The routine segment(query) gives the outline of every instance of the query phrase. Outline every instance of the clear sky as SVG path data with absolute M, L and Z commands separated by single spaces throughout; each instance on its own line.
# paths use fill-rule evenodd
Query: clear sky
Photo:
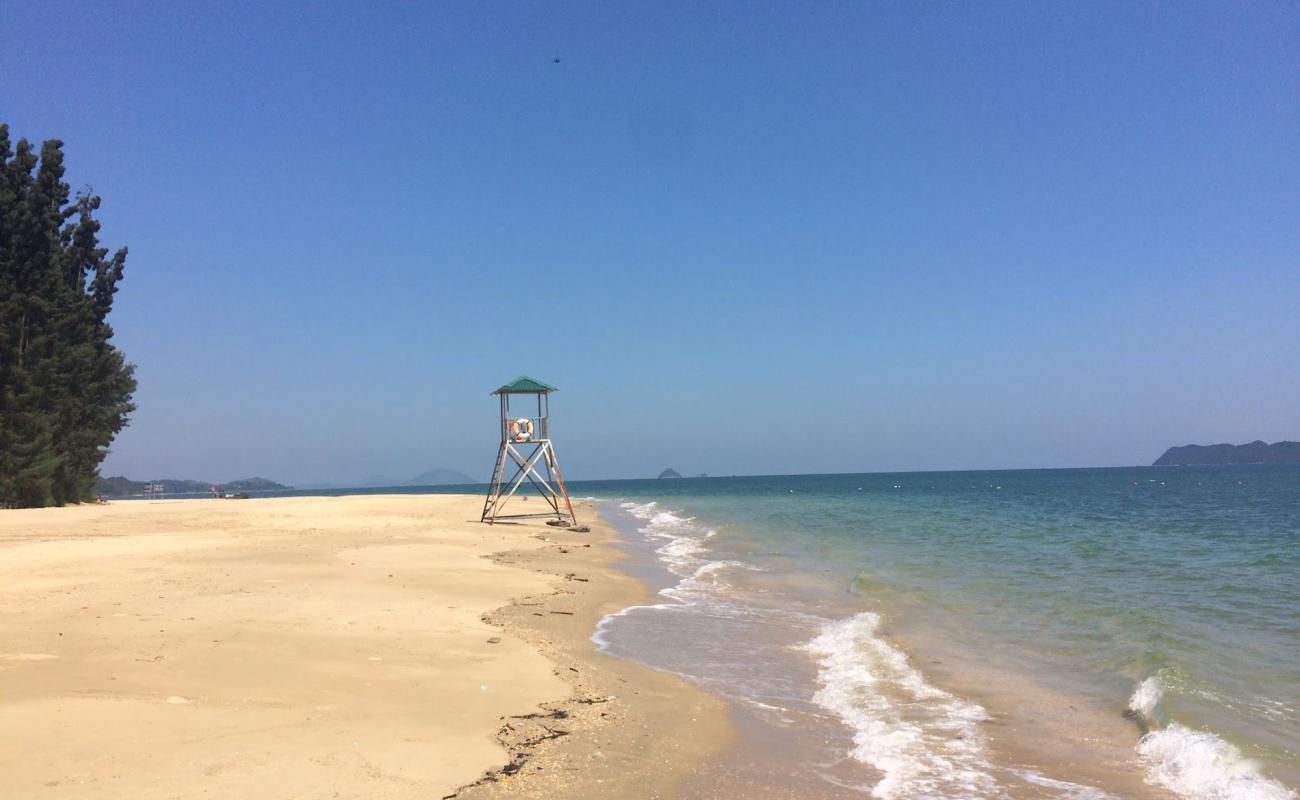
M 118 344 L 138 367 L 138 410 L 106 460 L 104 474 L 225 480 L 256 474 L 295 484 L 398 477 L 441 466 L 486 479 L 497 444 L 492 389 L 524 372 L 561 387 L 551 406 L 558 450 L 570 478 L 654 476 L 661 468 L 725 474 L 1147 464 L 1171 444 L 1300 439 L 1300 11 L 1296 2 L 1168 3 L 263 3 L 53 4 L 5 2 L 0 30 L 0 116 L 18 137 L 65 139 L 70 181 L 101 193 L 105 243 L 132 251 L 113 317 Z

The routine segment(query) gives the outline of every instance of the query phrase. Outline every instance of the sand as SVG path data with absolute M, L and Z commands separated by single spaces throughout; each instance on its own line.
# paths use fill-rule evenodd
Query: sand
M 29 798 L 249 798 L 640 797 L 668 797 L 731 738 L 723 703 L 667 675 L 601 655 L 587 638 L 602 614 L 645 598 L 645 587 L 616 570 L 611 530 L 598 523 L 585 535 L 534 524 L 486 526 L 478 523 L 479 497 L 429 495 L 231 500 L 125 501 L 96 506 L 0 512 L 0 784 L 6 796 Z

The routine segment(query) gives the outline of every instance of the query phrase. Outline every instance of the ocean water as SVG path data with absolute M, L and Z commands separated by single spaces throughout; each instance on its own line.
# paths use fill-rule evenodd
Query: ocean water
M 631 569 L 660 591 L 655 602 L 606 617 L 593 639 L 609 653 L 677 673 L 731 700 L 742 738 L 728 765 L 692 788 L 695 796 L 942 798 L 1296 798 L 1300 782 L 1300 467 L 1234 467 L 1059 470 L 763 477 L 573 483 L 574 494 L 597 497 L 603 514 L 622 531 Z

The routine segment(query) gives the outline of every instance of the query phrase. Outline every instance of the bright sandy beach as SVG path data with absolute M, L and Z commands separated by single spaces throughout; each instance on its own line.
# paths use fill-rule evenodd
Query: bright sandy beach
M 642 599 L 645 588 L 613 567 L 612 534 L 587 507 L 580 510 L 592 533 L 575 533 L 533 524 L 488 526 L 478 523 L 479 497 L 428 495 L 115 502 L 103 505 L 0 512 L 0 788 L 13 798 L 352 797 L 379 798 L 510 797 L 665 797 L 732 736 L 723 704 L 673 677 L 599 654 L 588 638 L 600 616 Z

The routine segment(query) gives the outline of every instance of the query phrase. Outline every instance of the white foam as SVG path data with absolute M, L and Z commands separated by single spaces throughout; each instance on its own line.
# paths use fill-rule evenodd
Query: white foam
M 1174 721 L 1167 726 L 1151 732 L 1142 737 L 1138 745 L 1138 753 L 1147 764 L 1149 781 L 1167 788 L 1186 798 L 1197 800 L 1295 800 L 1297 793 L 1263 774 L 1256 763 L 1244 757 L 1239 749 L 1210 732 L 1193 730 Z
M 688 537 L 682 536 L 680 537 L 672 537 L 668 543 L 658 548 L 656 552 L 670 561 L 681 561 L 702 551 L 703 547 L 699 542 Z
M 1013 770 L 1013 772 L 1028 783 L 1054 790 L 1064 800 L 1104 800 L 1111 796 L 1097 788 L 1061 780 L 1049 778 L 1031 770 Z
M 781 712 L 788 712 L 787 708 L 762 702 L 754 699 L 747 697 L 743 699 L 749 704 L 762 709 Z
M 644 504 L 639 504 L 632 502 L 624 502 L 620 503 L 620 507 L 628 511 L 633 515 L 644 519 L 648 519 L 657 505 L 654 500 Z
M 672 602 L 630 606 L 606 615 L 599 621 L 591 638 L 601 652 L 607 652 L 609 648 L 607 633 L 614 620 L 638 611 L 683 609 L 695 605 L 700 599 L 693 591 L 707 584 L 718 584 L 717 572 L 726 567 L 739 564 L 728 561 L 705 561 L 698 556 L 705 548 L 701 542 L 713 534 L 712 530 L 702 533 L 693 523 L 693 518 L 682 517 L 669 511 L 660 511 L 655 501 L 641 503 L 621 502 L 619 506 L 633 516 L 648 523 L 637 530 L 650 538 L 664 541 L 655 551 L 663 563 L 681 579 L 677 584 L 660 590 L 658 594 Z
M 805 648 L 819 659 L 821 688 L 814 696 L 814 702 L 839 716 L 853 730 L 853 757 L 883 772 L 883 777 L 871 791 L 877 798 L 964 797 L 995 797 L 1004 794 L 991 772 L 979 723 L 989 718 L 983 708 L 928 684 L 920 672 L 909 664 L 904 653 L 876 635 L 880 622 L 878 614 L 867 612 L 828 625 Z
M 1164 787 L 1189 800 L 1296 800 L 1297 793 L 1264 774 L 1255 762 L 1247 758 L 1238 748 L 1209 731 L 1192 729 L 1171 719 L 1167 724 L 1149 731 L 1138 742 L 1137 753 L 1146 766 L 1148 782 Z M 1138 685 L 1129 701 L 1130 709 L 1140 714 L 1151 725 L 1156 725 L 1165 688 L 1158 673 L 1147 678 Z
M 645 534 L 648 539 L 663 540 L 663 544 L 656 549 L 656 553 L 671 571 L 684 578 L 697 576 L 700 563 L 698 556 L 704 549 L 703 542 L 715 534 L 713 530 L 702 531 L 693 524 L 694 518 L 680 516 L 670 511 L 660 510 L 655 501 L 641 504 L 626 501 L 620 505 L 633 516 L 646 522 L 645 526 L 638 528 L 638 532 Z
M 1129 700 L 1129 709 L 1138 713 L 1148 720 L 1154 720 L 1156 711 L 1160 701 L 1163 697 L 1163 690 L 1158 676 L 1152 675 L 1140 683 L 1134 691 Z
M 741 562 L 726 560 L 715 560 L 700 565 L 692 575 L 690 580 L 695 581 L 703 581 L 707 579 L 712 583 L 717 584 L 716 573 L 724 569 L 731 568 L 743 569 L 749 566 Z
M 658 610 L 677 606 L 677 603 L 663 603 L 659 604 L 646 604 L 629 606 L 617 611 L 606 614 L 597 624 L 595 630 L 589 640 L 596 644 L 599 652 L 608 652 L 609 643 L 606 634 L 610 625 L 617 619 L 638 610 Z

